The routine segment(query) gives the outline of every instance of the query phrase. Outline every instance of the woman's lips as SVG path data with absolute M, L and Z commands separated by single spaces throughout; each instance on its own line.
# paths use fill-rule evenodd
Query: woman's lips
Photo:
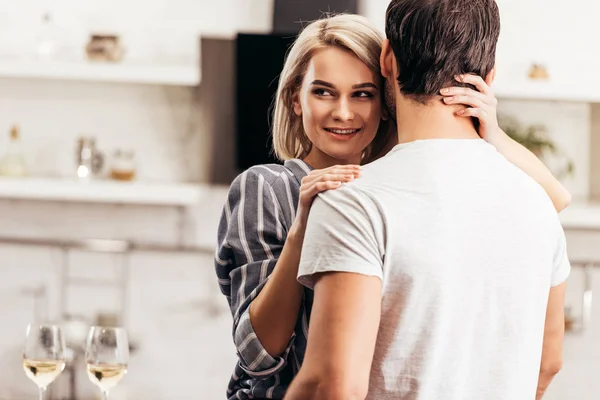
M 357 133 L 362 129 L 360 128 L 323 128 L 327 131 L 338 135 L 351 135 Z

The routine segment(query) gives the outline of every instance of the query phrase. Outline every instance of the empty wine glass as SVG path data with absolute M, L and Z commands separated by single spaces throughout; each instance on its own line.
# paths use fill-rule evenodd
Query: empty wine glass
M 32 380 L 39 388 L 39 399 L 43 400 L 45 390 L 62 372 L 66 366 L 65 344 L 64 337 L 60 327 L 55 325 L 36 325 L 30 324 L 27 328 L 26 341 L 23 353 L 23 367 L 28 378 Z
M 102 327 L 96 326 L 90 328 L 88 336 L 85 357 L 88 376 L 92 383 L 99 387 L 102 392 L 104 400 L 108 399 L 109 392 L 123 377 L 126 373 L 129 359 L 129 344 L 126 330 L 122 328 Z

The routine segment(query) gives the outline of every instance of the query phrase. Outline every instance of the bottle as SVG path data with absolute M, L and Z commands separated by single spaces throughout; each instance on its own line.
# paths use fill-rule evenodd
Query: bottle
M 39 32 L 37 36 L 37 46 L 36 50 L 38 57 L 44 60 L 52 60 L 56 55 L 59 38 L 59 32 L 58 28 L 53 22 L 51 13 L 47 12 L 43 14 Z
M 14 177 L 22 177 L 27 175 L 28 173 L 27 165 L 25 159 L 21 146 L 18 126 L 14 125 L 10 131 L 10 139 L 6 151 L 0 159 L 0 175 Z

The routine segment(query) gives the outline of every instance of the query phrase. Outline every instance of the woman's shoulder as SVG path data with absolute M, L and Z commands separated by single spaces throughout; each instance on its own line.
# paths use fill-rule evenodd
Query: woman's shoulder
M 241 184 L 244 182 L 248 185 L 248 182 L 254 182 L 261 180 L 271 185 L 284 176 L 288 177 L 288 178 L 293 176 L 290 170 L 281 164 L 271 163 L 273 164 L 263 164 L 252 166 L 241 173 L 234 179 L 233 183 Z
M 274 164 L 263 164 L 252 166 L 238 175 L 233 181 L 230 188 L 230 194 L 238 192 L 242 192 L 246 193 L 253 192 L 270 187 L 277 194 L 286 192 L 289 190 L 295 191 L 300 185 L 301 177 L 299 179 L 293 171 L 285 165 L 273 163 Z

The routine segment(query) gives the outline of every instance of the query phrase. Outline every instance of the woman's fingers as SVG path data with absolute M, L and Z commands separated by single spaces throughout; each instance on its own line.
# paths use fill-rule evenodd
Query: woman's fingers
M 473 74 L 464 74 L 454 77 L 459 82 L 470 84 L 474 86 L 480 92 L 489 96 L 491 93 L 493 98 L 492 90 L 490 86 L 485 82 L 483 78 L 477 75 Z
M 456 96 L 443 97 L 445 104 L 458 104 L 467 105 L 471 107 L 482 108 L 489 106 L 485 103 L 479 97 L 472 95 L 460 95 Z
M 336 189 L 340 187 L 342 183 L 341 181 L 319 181 L 307 187 L 301 193 L 301 197 L 304 202 L 311 202 L 314 197 L 318 194 L 325 191 L 330 190 Z
M 302 178 L 300 192 L 300 196 L 303 202 L 308 202 L 314 198 L 317 194 L 327 190 L 331 190 L 340 187 L 342 183 L 351 182 L 360 175 L 360 166 L 335 166 L 329 168 L 313 171 L 308 175 Z
M 347 182 L 351 181 L 355 179 L 355 175 L 351 173 L 346 173 L 348 174 L 325 174 L 321 177 L 320 181 L 334 181 Z
M 351 175 L 355 177 L 359 176 L 361 171 L 361 167 L 354 165 L 339 165 L 323 169 L 310 171 L 312 172 L 304 178 L 308 181 L 312 182 L 318 180 L 322 180 L 325 175 L 331 176 L 332 175 Z
M 492 100 L 488 96 L 473 89 L 464 87 L 450 87 L 448 88 L 441 89 L 440 94 L 444 95 L 444 99 L 451 97 L 466 96 L 478 99 L 482 102 L 487 103 Z
M 356 175 L 350 174 L 324 174 L 311 181 L 303 184 L 307 189 L 311 187 L 317 187 L 319 191 L 326 190 L 334 184 L 338 186 L 342 183 L 354 181 Z
M 456 112 L 457 115 L 463 117 L 474 117 L 478 119 L 483 123 L 485 123 L 487 119 L 488 115 L 484 110 L 477 108 L 465 108 L 467 109 L 463 109 Z

